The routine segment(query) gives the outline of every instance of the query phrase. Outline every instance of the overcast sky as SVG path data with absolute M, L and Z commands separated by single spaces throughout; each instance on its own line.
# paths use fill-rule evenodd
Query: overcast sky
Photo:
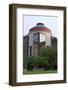
M 24 35 L 27 35 L 29 31 L 32 27 L 36 26 L 37 23 L 44 23 L 45 26 L 51 29 L 52 35 L 56 37 L 58 36 L 58 17 L 54 16 L 53 17 L 51 16 L 32 16 L 27 15 L 23 16 L 24 20 L 23 19 L 24 25 L 23 24 L 24 27 Z

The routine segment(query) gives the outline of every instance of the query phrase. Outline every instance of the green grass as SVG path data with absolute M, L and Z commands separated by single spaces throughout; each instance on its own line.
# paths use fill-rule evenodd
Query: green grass
M 30 74 L 48 74 L 51 73 L 49 74 L 53 73 L 57 73 L 57 70 L 36 70 L 28 71 L 24 70 L 23 74 L 25 75 Z

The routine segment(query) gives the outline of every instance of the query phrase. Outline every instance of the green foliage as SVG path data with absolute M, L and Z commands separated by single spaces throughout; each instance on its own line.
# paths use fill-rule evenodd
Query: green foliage
M 55 69 L 53 70 L 57 69 L 57 49 L 56 48 L 48 47 L 44 47 L 46 48 L 42 48 L 41 47 L 39 56 L 35 57 L 36 56 L 30 56 L 24 57 L 23 64 L 24 68 L 26 68 L 28 70 L 33 70 L 35 67 L 41 69 L 39 68 L 43 68 L 45 70 L 49 69 L 47 70 L 51 70 Z
M 24 57 L 23 64 L 24 68 L 27 68 L 27 70 L 33 70 L 34 61 L 34 57 L 30 56 L 26 57 Z
M 57 49 L 52 47 L 43 47 L 45 48 L 41 48 L 40 51 L 40 56 L 43 56 L 48 57 L 48 63 L 51 69 L 57 68 Z

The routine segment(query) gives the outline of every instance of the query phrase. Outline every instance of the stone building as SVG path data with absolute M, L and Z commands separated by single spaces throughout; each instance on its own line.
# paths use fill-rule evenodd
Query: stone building
M 53 37 L 50 29 L 46 27 L 43 23 L 37 23 L 37 25 L 36 26 L 31 28 L 29 31 L 28 35 L 24 36 L 23 39 L 23 48 L 24 54 L 23 52 L 24 56 L 38 56 L 39 55 L 39 51 L 41 47 L 48 47 L 46 46 L 52 47 L 50 46 L 55 47 L 57 47 L 57 38 Z

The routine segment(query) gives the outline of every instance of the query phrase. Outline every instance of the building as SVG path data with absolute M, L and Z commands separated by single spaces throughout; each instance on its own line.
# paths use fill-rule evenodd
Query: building
M 53 47 L 57 48 L 57 38 L 53 36 L 51 38 L 51 47 Z
M 37 23 L 37 25 L 36 26 L 31 28 L 29 31 L 28 35 L 24 36 L 23 39 L 23 44 L 24 56 L 38 56 L 39 55 L 39 51 L 41 47 L 48 47 L 46 46 L 52 47 L 50 46 L 55 47 L 57 47 L 57 39 L 56 38 L 52 36 L 51 30 L 48 28 L 42 23 Z

